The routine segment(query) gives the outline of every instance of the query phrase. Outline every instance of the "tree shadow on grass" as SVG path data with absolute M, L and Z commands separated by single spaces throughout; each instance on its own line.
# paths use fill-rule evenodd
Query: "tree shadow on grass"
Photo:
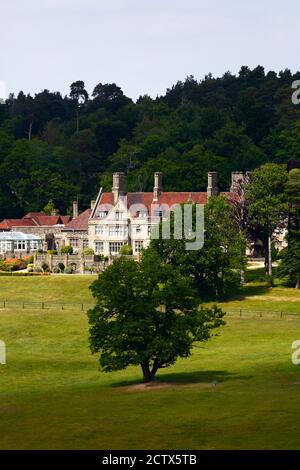
M 252 378 L 252 376 L 242 376 L 238 374 L 231 373 L 223 370 L 203 371 L 179 372 L 175 372 L 165 373 L 163 369 L 159 370 L 155 379 L 155 383 L 167 384 L 171 386 L 174 385 L 192 385 L 211 384 L 211 386 L 217 386 L 217 385 L 227 381 L 240 380 L 247 380 Z M 142 374 L 140 379 L 119 381 L 111 385 L 113 388 L 126 387 L 141 384 L 142 380 Z
M 270 288 L 266 285 L 248 285 L 235 292 L 231 293 L 231 295 L 226 296 L 219 300 L 220 302 L 225 303 L 235 301 L 242 301 L 246 299 L 244 298 L 248 298 L 254 296 L 259 296 L 264 295 L 270 292 Z

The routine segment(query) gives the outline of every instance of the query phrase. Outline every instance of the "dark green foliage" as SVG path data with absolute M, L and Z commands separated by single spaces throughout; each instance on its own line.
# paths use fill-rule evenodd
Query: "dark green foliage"
M 11 95 L 5 103 L 0 105 L 0 218 L 22 216 L 25 212 L 40 210 L 51 201 L 54 207 L 66 214 L 76 196 L 83 208 L 89 206 L 90 199 L 94 198 L 101 184 L 106 191 L 111 189 L 111 172 L 125 170 L 127 177 L 126 183 L 129 190 L 152 190 L 153 171 L 164 171 L 164 190 L 198 191 L 207 189 L 207 171 L 214 170 L 219 172 L 220 190 L 229 189 L 231 170 L 251 170 L 266 162 L 274 161 L 286 163 L 300 159 L 300 108 L 291 103 L 291 85 L 293 80 L 299 79 L 299 73 L 292 75 L 289 70 L 278 73 L 266 72 L 260 65 L 252 70 L 243 66 L 237 76 L 227 72 L 222 78 L 214 78 L 210 75 L 199 81 L 192 76 L 168 89 L 165 95 L 152 100 L 147 94 L 133 103 L 116 84 L 99 83 L 89 98 L 83 81 L 76 81 L 71 85 L 69 97 L 63 97 L 60 93 L 44 90 L 33 97 L 22 92 L 15 96 Z
M 288 276 L 290 283 L 294 285 L 296 288 L 300 289 L 300 169 L 294 169 L 289 174 L 286 186 L 286 196 L 289 206 L 289 216 L 287 240 L 288 245 L 283 252 L 282 257 L 282 261 L 280 264 L 278 272 L 281 277 Z
M 133 253 L 132 247 L 128 245 L 123 245 L 120 250 L 120 254 L 123 255 L 132 255 Z
M 91 289 L 97 303 L 96 307 L 88 312 L 90 327 L 90 345 L 92 353 L 100 353 L 99 358 L 101 369 L 106 372 L 123 369 L 130 365 L 141 365 L 145 382 L 153 379 L 157 370 L 174 364 L 179 357 L 189 357 L 194 341 L 206 341 L 210 338 L 212 330 L 224 324 L 222 311 L 216 307 L 211 309 L 199 308 L 199 299 L 190 284 L 189 278 L 184 276 L 171 266 L 163 263 L 157 254 L 150 250 L 145 250 L 140 263 L 121 257 L 103 272 L 92 285 Z
M 48 263 L 44 262 L 43 262 L 41 266 L 41 267 L 44 273 L 45 272 L 49 272 L 49 267 Z
M 248 206 L 250 225 L 257 226 L 260 230 L 260 232 L 264 246 L 265 262 L 267 274 L 272 278 L 272 240 L 274 236 L 274 230 L 281 226 L 284 226 L 284 222 L 287 215 L 287 205 L 285 192 L 284 190 L 288 174 L 285 165 L 280 165 L 273 163 L 268 163 L 257 169 L 251 174 L 251 182 L 247 188 L 246 193 L 246 198 Z
M 174 218 L 171 213 L 171 237 L 168 241 L 161 238 L 152 240 L 150 247 L 159 254 L 162 260 L 175 268 L 180 270 L 183 275 L 188 276 L 192 278 L 200 294 L 206 297 L 221 297 L 239 286 L 241 282 L 241 271 L 245 270 L 246 260 L 245 256 L 246 244 L 245 239 L 242 233 L 240 233 L 233 216 L 233 208 L 223 196 L 209 198 L 211 199 L 205 207 L 204 218 L 205 235 L 203 249 L 192 251 L 186 250 L 186 239 L 178 240 L 174 238 Z M 194 216 L 193 225 L 194 233 L 196 229 Z
M 61 272 L 64 272 L 65 268 L 65 265 L 64 264 L 60 262 L 59 264 L 58 262 L 58 267 Z
M 64 271 L 65 274 L 73 274 L 74 272 L 74 267 L 71 265 L 70 265 L 66 267 Z

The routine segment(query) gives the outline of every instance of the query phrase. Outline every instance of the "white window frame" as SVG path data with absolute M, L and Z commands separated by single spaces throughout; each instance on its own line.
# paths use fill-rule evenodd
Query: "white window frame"
M 70 238 L 70 245 L 73 249 L 77 249 L 79 245 L 79 241 L 78 238 Z
M 144 244 L 143 240 L 135 240 L 135 251 L 136 253 L 140 253 L 144 248 Z
M 103 254 L 104 250 L 104 241 L 96 241 L 95 244 L 95 252 L 98 254 Z
M 97 225 L 99 224 L 95 225 L 95 235 L 103 235 L 104 233 L 104 225 Z
M 116 211 L 115 214 L 115 220 L 118 221 L 122 221 L 123 219 L 123 212 L 121 211 Z
M 121 242 L 109 242 L 109 250 L 110 254 L 119 254 L 120 250 L 123 245 L 123 243 Z
M 125 236 L 126 234 L 126 227 L 122 225 L 112 225 L 110 226 L 109 227 L 109 236 Z

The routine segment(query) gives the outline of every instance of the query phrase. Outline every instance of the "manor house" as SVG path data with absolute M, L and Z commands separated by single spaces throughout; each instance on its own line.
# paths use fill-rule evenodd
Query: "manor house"
M 134 255 L 138 255 L 142 249 L 149 245 L 152 231 L 154 226 L 167 217 L 172 206 L 192 202 L 201 205 L 205 205 L 210 197 L 218 195 L 217 172 L 208 172 L 208 184 L 206 192 L 167 192 L 163 191 L 162 173 L 158 172 L 154 173 L 154 184 L 152 192 L 126 192 L 124 173 L 118 172 L 113 175 L 113 185 L 111 193 L 100 190 L 96 201 L 92 208 L 88 223 L 88 230 L 89 246 L 98 254 L 109 256 L 117 255 L 123 245 L 131 245 Z M 232 176 L 232 184 L 230 192 L 221 193 L 230 199 L 237 198 L 236 190 L 244 178 L 244 174 L 236 171 Z

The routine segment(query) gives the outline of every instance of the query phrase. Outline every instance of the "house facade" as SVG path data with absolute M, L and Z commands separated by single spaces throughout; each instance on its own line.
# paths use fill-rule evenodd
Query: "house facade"
M 38 238 L 42 240 L 42 245 L 41 249 L 45 251 L 53 249 L 59 249 L 63 244 L 62 228 L 72 219 L 68 216 L 62 216 L 55 213 L 48 215 L 42 212 L 32 212 L 27 214 L 22 219 L 5 219 L 0 224 L 0 232 L 21 232 L 24 234 L 37 236 Z
M 97 253 L 109 257 L 118 255 L 122 246 L 127 245 L 132 247 L 133 255 L 137 255 L 149 245 L 154 228 L 161 221 L 165 220 L 174 206 L 191 202 L 201 205 L 205 205 L 210 197 L 218 195 L 217 172 L 209 172 L 207 192 L 163 192 L 162 173 L 158 172 L 154 173 L 154 184 L 152 192 L 126 192 L 125 185 L 125 173 L 118 172 L 113 175 L 113 187 L 110 193 L 100 190 L 95 204 L 92 210 L 88 223 L 89 246 Z M 233 191 L 244 174 L 235 172 L 232 176 L 232 191 L 223 194 L 232 199 L 238 195 Z
M 61 231 L 62 235 L 62 244 L 72 246 L 74 253 L 80 253 L 84 248 L 89 247 L 89 240 L 88 225 L 90 217 L 92 212 L 93 206 L 93 201 L 91 202 L 91 208 L 86 210 L 79 215 L 75 213 L 75 217 L 63 227 Z

